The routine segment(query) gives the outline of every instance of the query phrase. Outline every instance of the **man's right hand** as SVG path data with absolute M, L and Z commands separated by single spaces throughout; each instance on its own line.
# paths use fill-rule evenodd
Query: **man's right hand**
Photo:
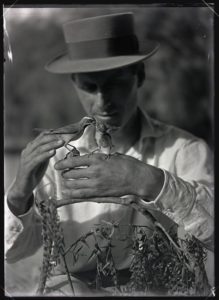
M 22 151 L 17 173 L 14 183 L 8 192 L 8 196 L 7 200 L 10 208 L 14 214 L 18 215 L 26 212 L 28 208 L 28 202 L 32 195 L 33 191 L 36 186 L 41 180 L 47 168 L 49 161 L 49 159 L 55 155 L 57 149 L 63 146 L 64 142 L 55 135 L 51 134 L 47 131 L 44 131 L 31 142 L 27 144 L 24 150 Z

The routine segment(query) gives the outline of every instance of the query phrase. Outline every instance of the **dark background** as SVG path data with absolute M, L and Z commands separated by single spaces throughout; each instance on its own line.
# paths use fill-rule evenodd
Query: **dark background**
M 72 19 L 110 13 L 134 11 L 138 37 L 142 40 L 146 37 L 159 41 L 161 46 L 158 52 L 145 62 L 146 70 L 146 81 L 140 92 L 141 105 L 146 107 L 150 115 L 158 119 L 183 128 L 204 139 L 213 150 L 214 145 L 213 136 L 213 77 L 214 52 L 213 47 L 213 12 L 207 7 L 152 7 L 136 5 L 87 5 L 64 8 L 54 8 L 48 7 L 16 8 L 4 8 L 4 15 L 8 35 L 4 37 L 5 55 L 6 61 L 4 65 L 4 135 L 5 153 L 4 184 L 6 190 L 15 174 L 20 152 L 27 142 L 33 138 L 33 127 L 55 128 L 77 121 L 84 115 L 68 75 L 52 75 L 43 69 L 46 62 L 64 50 L 65 46 L 61 24 Z M 21 295 L 29 292 L 36 284 L 39 274 L 39 262 L 41 255 L 39 251 L 36 255 L 18 263 L 6 267 L 6 274 L 7 288 L 11 293 L 20 291 Z M 10 45 L 14 61 L 9 61 L 7 54 Z
M 51 74 L 44 70 L 45 63 L 58 53 L 63 51 L 65 47 L 61 24 L 69 20 L 84 17 L 93 16 L 101 14 L 128 11 L 134 11 L 138 35 L 141 40 L 146 36 L 160 42 L 161 46 L 157 54 L 145 62 L 147 79 L 140 93 L 142 103 L 151 115 L 159 119 L 183 128 L 206 140 L 213 147 L 212 132 L 213 105 L 212 101 L 213 81 L 212 67 L 213 63 L 213 13 L 207 7 L 174 7 L 164 8 L 127 5 L 120 5 L 88 6 L 84 5 L 83 7 L 65 8 L 11 8 L 5 15 L 6 24 L 13 57 L 12 64 L 7 60 L 5 64 L 5 150 L 14 151 L 24 147 L 27 142 L 32 138 L 32 128 L 37 127 L 58 127 L 79 120 L 83 115 L 83 110 L 79 103 L 70 81 L 68 75 L 57 75 Z M 6 36 L 4 44 L 7 48 L 8 40 Z

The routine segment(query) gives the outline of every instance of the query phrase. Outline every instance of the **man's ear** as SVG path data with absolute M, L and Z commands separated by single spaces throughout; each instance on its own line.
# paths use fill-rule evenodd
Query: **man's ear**
M 139 86 L 140 88 L 145 80 L 145 76 L 146 78 L 145 73 L 145 67 L 143 62 L 140 62 L 138 65 L 137 74 L 138 84 L 138 88 Z

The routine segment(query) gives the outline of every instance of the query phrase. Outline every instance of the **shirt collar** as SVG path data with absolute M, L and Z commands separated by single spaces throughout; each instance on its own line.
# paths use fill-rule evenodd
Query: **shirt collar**
M 141 127 L 140 142 L 141 142 L 145 141 L 143 140 L 150 137 L 155 137 L 153 138 L 159 137 L 163 135 L 167 132 L 169 127 L 164 123 L 160 121 L 154 119 L 148 115 L 146 111 L 143 107 L 139 107 L 140 113 L 141 123 Z

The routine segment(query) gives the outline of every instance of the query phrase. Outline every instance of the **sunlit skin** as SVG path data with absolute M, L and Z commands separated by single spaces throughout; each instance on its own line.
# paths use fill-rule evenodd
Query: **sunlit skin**
M 137 101 L 138 77 L 131 67 L 110 71 L 81 74 L 72 75 L 74 85 L 81 103 L 87 115 L 93 116 L 103 122 L 110 127 L 118 127 L 118 130 L 111 132 L 113 140 L 114 150 L 119 151 L 123 151 L 133 143 L 138 138 L 139 132 L 138 127 L 140 126 L 137 111 L 138 104 Z
M 67 197 L 80 198 L 105 197 L 116 196 L 120 197 L 129 194 L 139 196 L 147 200 L 153 200 L 157 195 L 162 187 L 163 179 L 163 175 L 162 171 L 154 167 L 147 165 L 136 159 L 122 154 L 113 156 L 107 161 L 102 153 L 90 156 L 84 156 L 58 162 L 54 168 L 63 172 L 65 191 L 62 193 Z M 83 74 L 77 74 L 72 76 L 73 82 L 79 98 L 87 114 L 93 116 L 110 126 L 119 128 L 112 133 L 113 143 L 116 151 L 126 150 L 138 139 L 140 131 L 140 124 L 138 116 L 138 108 L 137 95 L 140 77 L 138 71 L 131 67 L 117 70 Z M 79 169 L 73 169 L 82 166 L 87 166 L 87 168 Z M 142 181 L 142 178 L 148 178 L 147 182 Z
M 132 157 L 122 154 L 112 155 L 109 159 L 105 159 L 105 155 L 100 153 L 91 155 L 85 155 L 73 157 L 70 156 L 56 163 L 54 167 L 62 175 L 64 188 L 63 192 L 63 196 L 67 198 L 82 198 L 92 202 L 92 198 L 100 197 L 118 197 L 126 195 L 133 195 L 138 196 L 148 201 L 154 200 L 161 190 L 163 183 L 163 172 L 159 169 L 144 163 Z M 136 142 L 139 137 L 140 131 L 140 121 L 138 117 L 138 108 L 137 95 L 138 89 L 142 84 L 139 73 L 138 68 L 130 67 L 116 70 L 92 73 L 72 75 L 73 83 L 82 104 L 87 115 L 93 116 L 111 127 L 118 128 L 112 132 L 113 145 L 115 146 L 114 151 L 123 153 L 127 150 Z M 50 158 L 55 155 L 55 150 L 63 146 L 63 142 L 58 143 L 57 139 L 48 132 L 44 132 L 26 146 L 22 154 L 16 179 L 8 194 L 8 203 L 12 210 L 16 214 L 20 214 L 25 212 L 27 208 L 27 204 L 33 190 L 39 182 L 44 174 Z M 85 168 L 77 168 L 82 166 Z

